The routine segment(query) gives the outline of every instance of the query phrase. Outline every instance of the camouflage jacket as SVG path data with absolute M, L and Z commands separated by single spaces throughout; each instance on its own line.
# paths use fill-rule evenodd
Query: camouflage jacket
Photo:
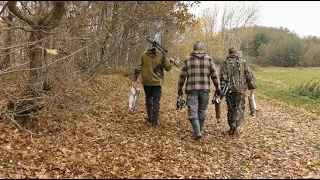
M 243 91 L 247 89 L 254 89 L 256 88 L 255 79 L 251 70 L 249 66 L 247 65 L 245 60 L 235 55 L 231 55 L 227 57 L 227 59 L 221 64 L 220 71 L 220 81 L 221 85 L 222 85 L 227 82 L 229 83 L 229 91 L 231 91 L 235 92 L 235 91 L 239 92 Z

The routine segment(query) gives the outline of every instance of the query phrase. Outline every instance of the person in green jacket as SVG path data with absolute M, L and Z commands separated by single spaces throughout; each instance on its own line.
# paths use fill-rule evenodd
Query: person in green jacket
M 135 87 L 137 86 L 136 82 L 140 73 L 142 78 L 142 83 L 145 93 L 145 97 L 148 121 L 152 126 L 157 127 L 159 126 L 159 112 L 160 106 L 161 90 L 162 84 L 163 86 L 164 73 L 163 69 L 167 71 L 171 71 L 173 64 L 173 59 L 168 59 L 165 54 L 161 52 L 156 48 L 155 44 L 152 44 L 152 47 L 144 52 L 141 56 L 141 63 L 137 65 L 136 70 L 135 68 L 133 79 L 132 86 Z

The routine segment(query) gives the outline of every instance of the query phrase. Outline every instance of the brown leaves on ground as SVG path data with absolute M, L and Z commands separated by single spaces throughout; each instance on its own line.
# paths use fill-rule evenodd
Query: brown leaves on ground
M 147 123 L 145 106 L 144 91 L 140 94 L 138 110 L 133 114 L 128 114 L 128 100 L 131 83 L 129 79 L 120 75 L 101 76 L 91 81 L 85 86 L 80 85 L 60 97 L 61 104 L 46 108 L 38 113 L 38 120 L 31 121 L 27 128 L 34 134 L 17 129 L 14 124 L 7 121 L 1 120 L 0 125 L 1 132 L 0 137 L 0 178 L 7 178 L 320 178 L 320 155 L 319 128 L 320 121 L 312 113 L 294 108 L 282 106 L 275 106 L 273 102 L 261 100 L 258 93 L 255 99 L 259 110 L 256 117 L 249 116 L 248 101 L 246 107 L 245 120 L 241 127 L 239 135 L 234 137 L 227 134 L 226 105 L 223 99 L 222 108 L 222 123 L 216 124 L 214 105 L 208 104 L 207 119 L 204 126 L 204 137 L 198 141 L 191 140 L 192 128 L 189 122 L 186 107 L 181 111 L 176 110 L 177 82 L 176 72 L 166 73 L 164 87 L 162 93 L 160 113 L 160 127 L 155 129 Z

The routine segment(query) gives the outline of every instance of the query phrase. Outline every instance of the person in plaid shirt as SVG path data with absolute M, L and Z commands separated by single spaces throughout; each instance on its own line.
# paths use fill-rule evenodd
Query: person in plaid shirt
M 215 87 L 216 92 L 215 93 L 218 99 L 220 98 L 221 90 L 219 79 L 216 69 L 215 64 L 210 56 L 209 57 L 205 51 L 204 45 L 200 41 L 196 41 L 194 45 L 193 50 L 190 54 L 184 61 L 184 66 L 181 70 L 179 78 L 178 87 L 178 98 L 184 94 L 182 89 L 186 80 L 186 85 L 185 92 L 187 95 L 187 101 L 189 120 L 191 124 L 194 131 L 192 138 L 196 141 L 202 137 L 202 128 L 206 118 L 206 111 L 208 104 L 209 100 L 210 86 L 210 79 L 211 79 Z

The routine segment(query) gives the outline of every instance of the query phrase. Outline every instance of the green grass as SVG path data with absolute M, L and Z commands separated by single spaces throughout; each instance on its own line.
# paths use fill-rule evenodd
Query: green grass
M 287 68 L 274 67 L 270 68 L 264 68 L 259 70 L 253 71 L 256 78 L 257 88 L 258 91 L 261 91 L 261 93 L 269 98 L 276 99 L 285 103 L 300 107 L 306 107 L 307 109 L 311 109 L 315 112 L 319 111 L 320 101 L 319 97 L 320 71 L 320 67 L 310 68 Z

